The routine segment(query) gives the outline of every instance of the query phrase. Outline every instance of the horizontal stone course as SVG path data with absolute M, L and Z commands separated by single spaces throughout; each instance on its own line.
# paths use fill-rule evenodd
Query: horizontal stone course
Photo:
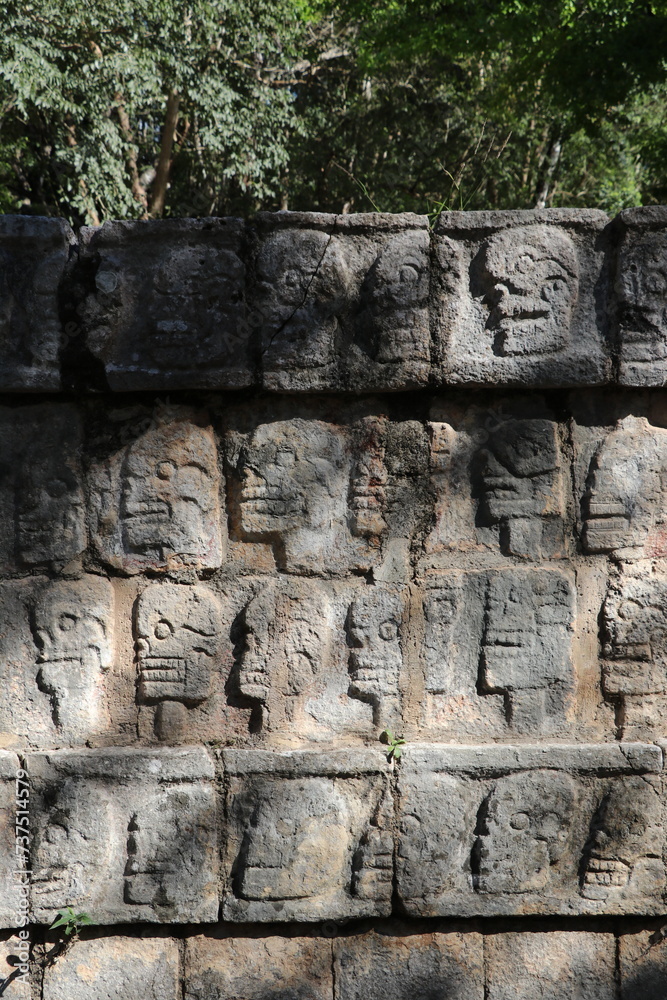
M 116 391 L 241 389 L 256 385 L 276 392 L 393 391 L 447 385 L 546 387 L 665 384 L 665 333 L 661 302 L 665 273 L 665 209 L 656 207 L 624 211 L 612 222 L 600 211 L 567 209 L 497 212 L 443 212 L 431 233 L 425 215 L 263 213 L 248 223 L 233 218 L 104 223 L 100 228 L 83 228 L 76 237 L 62 220 L 4 216 L 0 234 L 6 277 L 0 295 L 10 349 L 0 371 L 0 388 L 11 392 L 58 390 L 61 380 L 85 388 L 76 367 L 85 356 L 91 376 Z

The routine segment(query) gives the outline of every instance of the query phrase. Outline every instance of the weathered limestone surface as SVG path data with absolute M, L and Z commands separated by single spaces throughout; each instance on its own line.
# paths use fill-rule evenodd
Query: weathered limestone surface
M 179 954 L 177 942 L 168 938 L 150 937 L 135 938 L 119 936 L 106 939 L 79 940 L 75 942 L 70 950 L 45 972 L 43 986 L 43 1000 L 107 1000 L 112 997 L 116 1000 L 135 1000 L 140 997 L 150 1000 L 177 1000 L 181 995 L 179 976 Z
M 257 936 L 198 936 L 187 939 L 185 958 L 185 1000 L 236 1000 L 242 996 L 245 1000 L 264 1000 L 268 997 L 289 998 L 296 1000 L 333 1000 L 333 983 L 331 943 L 328 939 L 314 936 L 279 937 L 265 932 Z
M 274 214 L 248 221 L 224 219 L 110 223 L 74 234 L 58 220 L 0 219 L 0 391 L 0 920 L 0 991 L 40 1000 L 141 996 L 193 1000 L 413 1000 L 657 1000 L 665 994 L 667 662 L 667 209 L 628 210 L 612 221 L 594 211 L 444 213 L 432 232 L 425 216 Z M 44 929 L 69 905 L 93 922 L 69 948 L 47 954 L 57 932 Z M 31 982 L 15 976 L 22 881 L 29 881 Z

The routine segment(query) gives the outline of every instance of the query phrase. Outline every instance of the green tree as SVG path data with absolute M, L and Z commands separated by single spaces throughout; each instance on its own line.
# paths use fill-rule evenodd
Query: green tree
M 295 124 L 289 73 L 300 25 L 298 8 L 288 0 L 97 0 L 0 0 L 3 31 L 0 40 L 0 173 L 3 209 L 61 214 L 75 221 L 98 222 L 101 218 L 220 213 L 240 207 L 249 211 L 268 200 L 279 198 L 280 179 L 288 161 L 287 143 Z

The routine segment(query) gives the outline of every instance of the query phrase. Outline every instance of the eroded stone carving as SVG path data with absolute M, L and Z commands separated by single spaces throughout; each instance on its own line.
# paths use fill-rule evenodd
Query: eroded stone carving
M 351 648 L 349 660 L 350 674 L 350 695 L 373 704 L 375 725 L 384 728 L 395 723 L 400 717 L 400 700 L 399 677 L 402 663 L 401 636 L 403 625 L 403 607 L 401 598 L 398 593 L 374 587 L 363 590 L 350 605 L 347 622 L 348 641 Z
M 651 573 L 650 567 L 637 576 L 623 575 L 610 586 L 604 603 L 602 619 L 603 662 L 603 687 L 608 695 L 639 695 L 667 692 L 667 579 Z
M 185 388 L 231 388 L 252 384 L 253 377 L 248 354 L 249 331 L 245 316 L 245 267 L 242 257 L 243 225 L 234 219 L 211 219 L 203 220 L 169 220 L 161 223 L 107 222 L 100 229 L 82 229 L 82 259 L 96 261 L 95 290 L 80 307 L 90 350 L 104 363 L 107 380 L 113 390 Z
M 490 431 L 487 445 L 479 453 L 479 470 L 481 494 L 479 515 L 484 523 L 499 526 L 501 548 L 507 554 L 529 558 L 552 557 L 562 551 L 564 502 L 562 480 L 562 461 L 556 424 L 548 420 L 538 419 L 512 420 L 500 422 Z
M 105 469 L 98 469 L 96 478 L 97 500 L 95 542 L 102 558 L 111 565 L 131 574 L 147 569 L 174 569 L 180 567 L 217 568 L 222 560 L 220 482 L 215 439 L 211 429 L 199 426 L 180 414 L 166 412 L 158 416 L 155 424 L 122 451 L 115 454 Z
M 465 581 L 462 574 L 449 574 L 435 579 L 424 596 L 423 605 L 425 623 L 424 646 L 425 688 L 429 694 L 447 694 L 458 693 L 469 686 L 464 679 L 460 678 L 456 655 L 457 623 L 464 612 L 465 602 Z
M 635 776 L 616 780 L 602 801 L 592 822 L 590 836 L 584 850 L 584 862 L 581 892 L 586 899 L 605 900 L 610 897 L 631 893 L 639 895 L 653 895 L 664 889 L 664 872 L 662 861 L 664 834 L 662 815 L 663 811 L 659 793 L 647 778 Z
M 292 420 L 260 424 L 246 440 L 240 452 L 237 469 L 241 480 L 239 501 L 241 530 L 246 539 L 271 542 L 278 567 L 287 571 L 332 575 L 373 564 L 379 556 L 380 538 L 372 532 L 383 527 L 378 501 L 382 500 L 381 483 L 373 482 L 372 454 L 363 466 L 352 469 L 344 431 L 332 425 L 296 418 Z M 348 495 L 352 475 L 353 507 L 352 524 L 348 526 Z
M 80 556 L 86 546 L 86 534 L 83 483 L 80 460 L 82 433 L 80 417 L 73 406 L 39 405 L 3 410 L 0 416 L 2 435 L 0 466 L 0 510 L 6 523 L 0 543 L 0 560 L 9 571 L 51 563 L 63 565 Z
M 543 770 L 513 775 L 498 780 L 488 798 L 483 804 L 478 819 L 478 837 L 473 848 L 472 866 L 474 887 L 478 893 L 528 893 L 546 891 L 558 873 L 558 866 L 568 846 L 574 810 L 577 804 L 576 786 L 570 776 Z
M 548 210 L 530 213 L 458 212 L 442 213 L 435 228 L 436 250 L 433 275 L 436 296 L 432 308 L 443 381 L 458 383 L 557 385 L 596 384 L 612 374 L 605 347 L 606 321 L 599 309 L 599 293 L 607 287 L 604 229 L 609 220 L 599 211 Z
M 555 570 L 509 570 L 491 575 L 487 591 L 481 653 L 481 691 L 504 693 L 507 700 L 508 721 L 511 727 L 520 732 L 540 731 L 551 724 L 561 723 L 573 682 L 570 646 L 574 622 L 575 602 L 573 585 L 565 575 Z
M 391 891 L 388 838 L 383 832 L 388 806 L 381 756 L 365 752 L 345 753 L 346 775 L 339 775 L 336 753 L 326 760 L 324 755 L 222 751 L 226 772 L 231 780 L 228 801 L 229 828 L 227 853 L 231 874 L 231 886 L 223 907 L 224 917 L 233 921 L 310 920 L 389 912 Z
M 495 336 L 494 351 L 501 355 L 537 355 L 559 351 L 568 344 L 573 305 L 578 295 L 579 270 L 575 248 L 568 234 L 551 226 L 533 225 L 502 231 L 488 240 L 483 249 L 483 280 L 486 287 L 484 301 L 490 310 L 486 326 Z
M 628 559 L 649 555 L 664 555 L 667 551 L 664 506 L 664 477 L 667 470 L 667 431 L 651 427 L 646 419 L 629 416 L 619 421 L 614 429 L 606 436 L 593 459 L 586 491 L 583 499 L 584 521 L 582 536 L 584 546 L 588 552 L 611 552 L 620 558 Z
M 258 295 L 257 310 L 261 318 L 262 357 L 266 384 L 273 388 L 323 388 L 335 381 L 340 315 L 349 304 L 352 276 L 339 241 L 329 233 L 313 229 L 287 229 L 272 233 L 263 242 L 257 259 Z
M 32 629 L 37 651 L 36 662 L 38 666 L 37 685 L 49 698 L 53 721 L 62 739 L 82 743 L 94 733 L 106 728 L 109 722 L 103 678 L 114 662 L 114 601 L 112 586 L 103 578 L 88 576 L 78 581 L 54 581 L 38 592 L 32 616 Z
M 664 385 L 667 368 L 667 236 L 663 230 L 649 234 L 638 242 L 624 248 L 619 255 L 616 289 L 618 302 L 620 337 L 620 374 L 622 383 L 638 385 Z
M 153 922 L 216 920 L 218 907 L 216 881 L 216 815 L 212 765 L 203 751 L 194 749 L 150 751 L 121 748 L 101 751 L 57 751 L 30 755 L 29 768 L 33 783 L 34 876 L 31 902 L 37 921 L 50 921 L 57 908 L 74 904 L 90 913 L 96 923 Z
M 51 391 L 60 389 L 61 384 L 58 360 L 62 339 L 62 326 L 59 314 L 58 287 L 63 275 L 71 245 L 76 241 L 73 232 L 65 220 L 5 215 L 0 222 L 0 343 L 2 350 L 2 363 L 0 367 L 0 389 L 7 391 Z
M 312 692 L 318 676 L 327 669 L 332 652 L 332 607 L 326 591 L 315 581 L 290 580 L 285 582 L 269 584 L 248 603 L 243 616 L 245 638 L 238 675 L 239 691 L 246 697 L 259 703 L 262 709 L 262 726 L 269 729 L 278 728 L 286 723 L 303 722 L 304 701 Z
M 407 365 L 412 374 L 430 360 L 430 339 L 428 305 L 429 285 L 428 253 L 429 249 L 428 232 L 418 230 L 400 233 L 392 238 L 384 245 L 368 273 L 361 289 L 362 307 L 359 323 L 363 342 L 371 359 L 379 364 Z

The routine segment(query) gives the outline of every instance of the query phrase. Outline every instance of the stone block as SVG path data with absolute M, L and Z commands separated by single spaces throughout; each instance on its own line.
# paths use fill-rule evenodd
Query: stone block
M 252 385 L 254 378 L 245 297 L 244 226 L 240 219 L 215 219 L 107 222 L 98 229 L 84 228 L 80 235 L 82 268 L 91 269 L 93 285 L 79 308 L 89 351 L 102 362 L 111 390 L 230 389 Z
M 660 845 L 664 832 L 660 760 L 653 746 L 638 744 L 553 746 L 407 747 L 399 775 L 399 837 L 397 861 L 397 890 L 410 916 L 456 916 L 525 914 L 658 913 L 664 905 L 665 875 Z
M 618 942 L 621 988 L 619 993 L 622 1000 L 667 1000 L 667 947 L 661 926 L 652 929 L 641 930 L 637 933 L 623 933 L 619 935 Z
M 42 995 L 45 1000 L 117 1000 L 134 1000 L 137 996 L 150 1000 L 178 1000 L 181 995 L 179 976 L 179 950 L 177 941 L 169 938 L 144 936 L 137 938 L 126 936 L 112 936 L 75 941 L 66 953 L 45 969 Z
M 608 263 L 609 241 L 604 231 L 609 219 L 600 211 L 558 209 L 538 211 L 486 212 L 448 212 L 441 215 L 435 229 L 434 322 L 439 351 L 440 379 L 448 383 L 543 386 L 594 385 L 608 381 L 612 377 L 607 345 L 607 321 L 603 304 L 609 288 Z
M 428 732 L 487 739 L 491 735 L 567 732 L 572 724 L 568 717 L 574 685 L 571 643 L 575 620 L 575 593 L 572 575 L 557 569 L 515 567 L 487 572 L 431 573 L 425 576 L 421 597 L 423 620 L 421 663 L 424 679 L 422 719 Z
M 2 362 L 0 366 L 0 390 L 12 392 L 49 392 L 61 389 L 59 355 L 64 335 L 59 313 L 58 292 L 75 238 L 70 226 L 62 219 L 4 215 L 0 220 L 0 335 L 3 346 Z
M 34 746 L 41 747 L 66 743 L 82 744 L 110 728 L 112 693 L 107 682 L 114 658 L 114 595 L 110 583 L 102 577 L 86 575 L 77 580 L 49 579 L 42 577 L 0 583 L 0 677 L 5 695 L 0 706 L 0 744 L 11 747 Z
M 619 380 L 622 385 L 635 386 L 664 386 L 667 382 L 667 316 L 665 310 L 665 299 L 667 291 L 667 210 L 662 205 L 623 210 L 614 222 L 620 245 L 617 256 L 615 283 L 616 330 L 619 354 Z
M 380 561 L 383 541 L 387 533 L 386 510 L 387 471 L 384 462 L 386 420 L 368 418 L 355 427 L 295 417 L 283 420 L 273 420 L 227 434 L 227 460 L 234 487 L 230 492 L 232 529 L 242 540 L 270 544 L 279 570 L 308 575 L 343 575 L 353 572 L 364 572 Z
M 285 753 L 221 750 L 227 788 L 225 866 L 226 886 L 222 918 L 235 922 L 302 921 L 335 920 L 350 917 L 387 915 L 391 910 L 393 839 L 393 803 L 388 783 L 389 766 L 382 752 L 367 750 L 333 751 L 325 755 L 301 750 Z
M 651 425 L 645 417 L 627 416 L 617 422 L 616 426 L 603 438 L 592 459 L 582 503 L 583 511 L 582 543 L 585 551 L 592 553 L 610 553 L 614 558 L 626 561 L 667 555 L 667 530 L 665 518 L 665 490 L 667 486 L 667 430 Z
M 502 401 L 493 412 L 473 406 L 463 409 L 440 399 L 433 405 L 429 422 L 431 487 L 434 495 L 435 517 L 426 541 L 426 555 L 452 551 L 471 553 L 488 550 L 531 561 L 564 557 L 567 551 L 566 526 L 569 471 L 563 452 L 563 431 L 539 402 L 533 409 L 541 416 L 522 416 L 520 406 L 514 406 L 511 400 Z
M 218 919 L 216 809 L 213 764 L 203 750 L 190 748 L 154 750 L 120 748 L 107 750 L 42 752 L 27 755 L 31 782 L 31 822 L 34 835 L 33 854 L 32 908 L 35 922 L 50 923 L 58 909 L 69 904 L 88 913 L 95 924 L 140 922 L 157 923 L 211 922 Z
M 421 1000 L 485 1000 L 482 935 L 473 931 L 408 933 L 406 928 L 401 928 L 402 933 L 371 932 L 341 937 L 334 940 L 336 1000 L 411 1000 L 417 996 Z
M 529 931 L 492 934 L 485 937 L 485 954 L 487 969 L 487 999 L 492 1000 L 561 1000 L 614 1000 L 617 996 L 615 977 L 615 937 L 610 933 L 583 931 L 554 931 L 549 932 Z
M 392 686 L 388 695 L 394 710 L 399 708 L 398 674 L 401 662 L 398 633 L 402 625 L 402 607 L 397 588 L 335 583 L 292 577 L 266 580 L 245 607 L 240 618 L 242 637 L 233 687 L 257 710 L 255 724 L 264 734 L 280 733 L 283 740 L 291 733 L 295 741 L 329 741 L 333 735 L 374 736 L 385 717 L 379 706 L 382 697 L 379 678 L 387 674 L 381 690 Z M 352 610 L 364 599 L 378 594 L 399 603 L 399 621 L 393 638 L 382 639 L 379 634 L 385 620 L 375 622 L 375 631 L 355 629 L 352 623 Z M 379 679 L 368 678 L 366 685 L 356 686 L 352 664 L 372 645 Z
M 81 469 L 82 430 L 80 416 L 72 405 L 44 404 L 23 407 L 0 409 L 0 460 L 2 471 L 0 479 L 0 522 L 2 526 L 0 545 L 0 571 L 7 573 L 28 572 L 33 567 L 46 565 L 60 568 L 80 556 L 87 547 L 83 479 Z
M 265 935 L 260 933 L 247 937 L 226 937 L 194 936 L 186 939 L 184 1000 L 236 1000 L 241 997 L 247 1000 L 315 1000 L 333 1000 L 331 941 L 321 937 Z
M 255 264 L 254 308 L 260 333 L 264 387 L 284 391 L 310 391 L 340 389 L 373 390 L 414 388 L 428 383 L 430 371 L 429 290 L 429 243 L 428 220 L 425 216 L 369 214 L 338 216 L 313 213 L 260 213 L 256 218 L 258 242 Z
M 221 565 L 223 557 L 221 498 L 222 487 L 218 463 L 216 439 L 210 426 L 189 411 L 168 406 L 156 411 L 150 426 L 104 461 L 97 462 L 92 474 L 92 537 L 97 553 L 103 562 L 130 575 L 148 570 L 213 569 Z

